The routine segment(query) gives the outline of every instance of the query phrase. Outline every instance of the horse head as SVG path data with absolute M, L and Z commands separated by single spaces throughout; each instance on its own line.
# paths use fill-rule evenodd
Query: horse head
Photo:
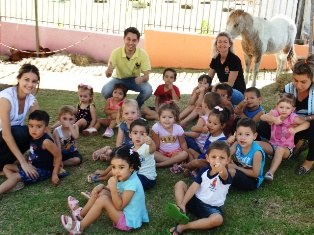
M 253 26 L 253 17 L 248 13 L 242 10 L 240 10 L 239 9 L 231 12 L 227 20 L 226 32 L 227 32 L 234 38 L 240 35 L 245 32 Z

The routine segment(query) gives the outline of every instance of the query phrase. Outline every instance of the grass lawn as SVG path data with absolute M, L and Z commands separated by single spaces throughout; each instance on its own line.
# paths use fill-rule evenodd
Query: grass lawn
M 198 231 L 186 232 L 186 234 L 305 234 L 314 234 L 314 225 L 313 221 L 314 215 L 314 173 L 301 177 L 294 174 L 294 169 L 303 161 L 304 156 L 298 159 L 293 159 L 283 162 L 276 174 L 275 181 L 270 183 L 264 183 L 260 189 L 252 192 L 244 192 L 231 188 L 224 207 L 224 224 L 219 228 L 209 231 Z M 87 183 L 86 176 L 95 170 L 105 167 L 104 163 L 91 161 L 91 152 L 105 145 L 115 146 L 115 138 L 105 139 L 99 135 L 95 137 L 80 137 L 79 142 L 79 149 L 83 156 L 84 161 L 79 167 L 67 168 L 71 175 L 61 180 L 60 186 L 54 187 L 49 180 L 27 187 L 20 191 L 0 196 L 0 234 L 39 234 L 67 234 L 60 223 L 60 214 L 69 214 L 66 200 L 69 195 L 76 197 L 85 205 L 86 200 L 80 195 L 80 191 L 91 190 L 94 185 Z M 129 233 L 132 234 L 166 234 L 166 230 L 174 225 L 163 213 L 164 203 L 174 201 L 173 186 L 179 180 L 191 181 L 181 175 L 174 175 L 167 169 L 158 169 L 157 187 L 146 193 L 146 200 L 151 222 L 145 225 L 140 229 Z M 49 112 L 51 116 L 51 123 L 55 123 L 58 109 L 61 105 L 68 104 L 74 105 L 79 101 L 75 92 L 47 90 L 40 90 L 37 96 L 41 108 Z M 111 223 L 105 214 L 100 219 L 86 230 L 85 234 L 125 234 L 113 228 Z M 263 105 L 267 111 L 274 106 L 278 92 L 283 85 L 273 84 L 262 89 Z M 95 100 L 99 115 L 102 115 L 103 100 L 100 94 L 96 94 Z M 183 95 L 181 106 L 188 100 L 188 95 Z M 5 177 L 0 177 L 1 184 Z M 271 163 L 268 160 L 266 167 Z M 0 85 L 0 90 L 5 87 Z M 152 104 L 152 98 L 148 101 Z

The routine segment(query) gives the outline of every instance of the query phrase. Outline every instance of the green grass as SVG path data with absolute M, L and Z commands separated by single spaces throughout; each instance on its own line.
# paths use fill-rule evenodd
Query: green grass
M 277 173 L 274 182 L 263 184 L 261 188 L 252 192 L 246 192 L 230 189 L 224 208 L 224 225 L 211 231 L 196 231 L 186 232 L 186 234 L 286 234 L 314 234 L 313 216 L 314 212 L 313 184 L 314 178 L 314 173 L 301 177 L 294 175 L 294 169 L 303 161 L 304 157 L 299 159 L 293 159 L 283 162 Z M 20 191 L 0 196 L 0 234 L 67 234 L 60 223 L 60 214 L 69 214 L 66 200 L 69 195 L 77 197 L 83 205 L 87 201 L 80 195 L 80 191 L 91 190 L 94 185 L 87 183 L 86 176 L 95 170 L 105 167 L 103 163 L 91 161 L 91 153 L 100 147 L 107 145 L 114 145 L 115 139 L 103 139 L 100 135 L 95 137 L 80 137 L 79 142 L 79 148 L 84 160 L 80 167 L 67 168 L 71 175 L 63 179 L 58 187 L 51 186 L 50 180 L 26 187 Z M 165 230 L 175 225 L 163 213 L 163 205 L 169 201 L 174 201 L 173 187 L 176 181 L 183 179 L 189 181 L 181 175 L 172 175 L 168 169 L 158 169 L 157 187 L 146 193 L 146 200 L 151 222 L 145 225 L 139 230 L 130 233 L 135 234 L 166 234 Z M 57 110 L 61 105 L 68 104 L 75 105 L 78 100 L 75 92 L 46 90 L 40 90 L 37 96 L 41 108 L 49 112 L 51 116 L 51 124 L 56 121 Z M 85 234 L 125 234 L 113 228 L 111 223 L 105 214 L 86 230 Z M 277 91 L 281 89 L 282 85 L 275 84 L 262 88 L 263 100 L 263 106 L 268 110 L 273 107 L 277 97 Z M 100 94 L 96 94 L 95 100 L 99 116 L 104 102 Z M 180 107 L 188 100 L 188 95 L 183 95 Z M 1 176 L 0 183 L 5 179 Z M 148 101 L 152 104 L 152 98 Z M 266 167 L 270 167 L 268 161 Z

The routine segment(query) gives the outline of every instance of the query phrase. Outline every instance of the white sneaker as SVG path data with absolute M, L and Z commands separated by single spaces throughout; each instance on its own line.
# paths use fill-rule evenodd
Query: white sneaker
M 82 134 L 85 136 L 97 135 L 98 132 L 96 128 L 92 127 L 89 128 L 82 131 Z
M 274 175 L 272 173 L 268 172 L 266 172 L 265 177 L 264 175 L 265 180 L 269 181 L 273 181 Z
M 112 129 L 108 127 L 102 136 L 105 137 L 109 138 L 113 137 L 114 133 L 113 129 Z

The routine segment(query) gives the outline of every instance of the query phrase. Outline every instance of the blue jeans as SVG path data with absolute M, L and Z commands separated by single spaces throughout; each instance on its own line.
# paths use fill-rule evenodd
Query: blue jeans
M 232 97 L 231 98 L 231 103 L 234 105 L 238 105 L 243 99 L 244 101 L 244 96 L 241 92 L 236 89 L 233 89 Z
M 14 139 L 19 149 L 22 153 L 26 152 L 30 147 L 30 140 L 31 138 L 29 134 L 28 127 L 26 126 L 22 126 L 18 125 L 16 126 L 12 126 L 11 128 L 11 132 Z M 1 172 L 5 164 L 12 164 L 15 160 L 16 162 L 16 158 L 7 145 L 2 136 L 2 131 L 0 131 L 0 170 Z
M 135 77 L 131 77 L 122 79 L 113 78 L 112 76 L 112 78 L 108 83 L 103 86 L 101 93 L 104 98 L 107 99 L 111 97 L 113 89 L 116 84 L 120 84 L 124 85 L 128 90 L 130 90 L 141 93 L 137 96 L 136 100 L 138 104 L 140 108 L 148 98 L 149 99 L 152 94 L 153 90 L 152 91 L 152 86 L 147 82 L 140 84 L 136 84 L 135 79 Z

